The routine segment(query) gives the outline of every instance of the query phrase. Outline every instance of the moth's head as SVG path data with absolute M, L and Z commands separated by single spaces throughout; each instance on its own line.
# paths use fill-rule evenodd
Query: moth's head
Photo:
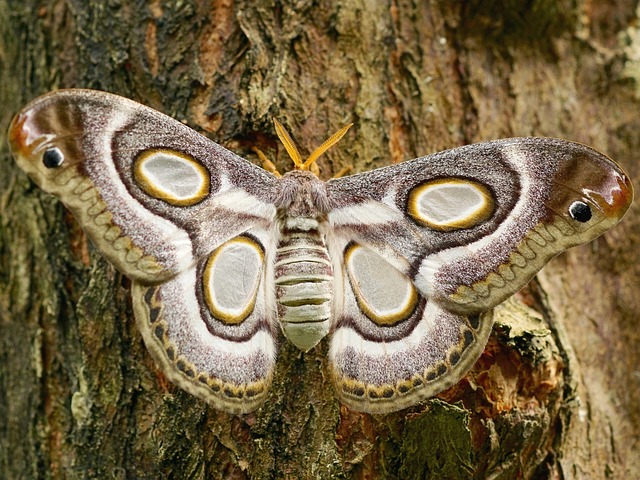
M 52 182 L 77 162 L 71 160 L 81 158 L 78 152 L 77 137 L 71 133 L 78 133 L 78 118 L 73 111 L 73 107 L 59 104 L 61 100 L 48 95 L 40 98 L 28 105 L 24 110 L 14 117 L 8 132 L 9 145 L 18 165 L 43 189 L 51 192 Z M 60 126 L 70 135 L 60 135 Z
M 618 165 L 606 156 L 584 145 L 568 143 L 563 161 L 558 164 L 558 169 L 552 179 L 552 190 L 547 205 L 551 212 L 565 220 L 576 231 L 575 238 L 578 243 L 588 242 L 606 231 L 619 222 L 625 214 L 633 201 L 633 189 L 630 179 Z

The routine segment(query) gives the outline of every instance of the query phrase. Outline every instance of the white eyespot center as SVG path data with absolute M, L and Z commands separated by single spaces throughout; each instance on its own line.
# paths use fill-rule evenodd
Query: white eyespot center
M 376 323 L 384 325 L 392 325 L 409 317 L 413 312 L 417 303 L 418 297 L 416 290 L 409 278 L 394 267 L 382 257 L 376 253 L 358 245 L 352 245 L 345 254 L 345 263 L 351 284 L 358 304 L 366 316 Z
M 237 324 L 243 321 L 254 309 L 257 292 L 259 287 L 263 263 L 263 252 L 261 247 L 252 239 L 245 237 L 237 237 L 220 246 L 211 254 L 204 269 L 203 280 L 204 297 L 211 313 L 216 319 L 229 324 Z
M 203 165 L 191 157 L 180 152 L 169 150 L 147 150 L 137 157 L 134 163 L 134 177 L 138 184 L 145 192 L 153 197 L 177 206 L 189 206 L 199 203 L 208 195 L 210 187 L 210 178 L 209 173 Z
M 420 224 L 439 231 L 447 231 L 474 227 L 490 217 L 494 209 L 493 199 L 488 189 L 483 184 L 464 179 L 448 178 L 431 181 L 414 188 L 409 194 L 408 203 L 408 213 Z

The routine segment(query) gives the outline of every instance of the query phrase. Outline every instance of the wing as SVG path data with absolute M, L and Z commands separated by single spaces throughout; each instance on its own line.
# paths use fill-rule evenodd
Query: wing
M 343 401 L 352 408 L 379 413 L 397 410 L 431 396 L 456 382 L 477 359 L 484 347 L 491 328 L 491 309 L 526 284 L 553 256 L 574 245 L 589 242 L 619 222 L 634 198 L 630 181 L 621 169 L 607 157 L 583 145 L 552 139 L 516 138 L 467 146 L 377 170 L 327 182 L 328 193 L 334 207 L 328 216 L 332 234 L 331 254 L 337 269 L 343 273 L 335 280 L 342 292 L 341 302 L 335 301 L 335 324 L 330 354 L 332 372 Z
M 63 90 L 37 98 L 15 117 L 9 131 L 11 148 L 19 165 L 44 190 L 58 197 L 74 214 L 95 245 L 115 266 L 132 280 L 152 284 L 164 281 L 192 266 L 219 245 L 254 226 L 268 227 L 276 214 L 271 200 L 276 186 L 276 178 L 232 153 L 174 119 L 130 100 L 103 92 L 88 90 Z
M 386 413 L 407 407 L 434 395 L 456 383 L 475 362 L 482 351 L 491 331 L 493 310 L 464 316 L 448 311 L 417 289 L 411 279 L 390 263 L 382 253 L 358 243 L 344 239 L 334 242 L 334 247 L 343 247 L 339 251 L 344 252 L 342 269 L 334 271 L 334 303 L 335 321 L 329 354 L 330 370 L 339 396 L 343 402 L 351 408 L 372 413 Z
M 132 294 L 135 316 L 148 348 L 173 383 L 229 412 L 249 412 L 263 401 L 272 376 L 276 349 L 273 292 L 266 293 L 269 260 L 275 248 L 273 236 L 275 178 L 168 116 L 121 97 L 97 91 L 69 90 L 42 96 L 26 107 L 13 121 L 9 133 L 11 147 L 18 163 L 42 189 L 57 196 L 73 213 L 96 247 L 123 273 L 133 280 Z
M 276 358 L 278 332 L 274 318 L 274 296 L 268 280 L 273 273 L 270 268 L 275 248 L 269 231 L 253 229 L 225 242 L 197 264 L 164 283 L 157 285 L 134 284 L 132 290 L 133 305 L 138 326 L 149 350 L 170 380 L 185 390 L 222 410 L 233 413 L 246 413 L 254 410 L 265 400 L 273 375 Z

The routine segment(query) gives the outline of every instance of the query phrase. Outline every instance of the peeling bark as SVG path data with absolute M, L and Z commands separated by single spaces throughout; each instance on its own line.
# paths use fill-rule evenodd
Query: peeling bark
M 353 412 L 338 404 L 325 371 L 327 342 L 305 355 L 284 342 L 270 399 L 258 412 L 238 417 L 220 413 L 168 383 L 145 350 L 132 317 L 127 281 L 94 251 L 69 213 L 57 202 L 33 186 L 8 155 L 5 133 L 12 115 L 32 97 L 58 87 L 89 87 L 120 93 L 172 115 L 254 162 L 253 145 L 269 152 L 282 172 L 289 168 L 270 125 L 273 116 L 289 127 L 306 153 L 339 127 L 353 120 L 357 125 L 319 164 L 324 179 L 348 165 L 360 171 L 474 141 L 521 135 L 556 136 L 591 144 L 617 160 L 633 178 L 640 178 L 640 121 L 640 14 L 634 2 L 410 1 L 233 2 L 229 0 L 168 2 L 0 1 L 0 158 L 3 174 L 0 181 L 0 478 L 462 478 L 635 478 L 640 470 L 639 434 L 640 420 L 640 328 L 640 221 L 636 205 L 619 227 L 592 243 L 559 256 L 522 293 L 498 308 L 496 327 L 482 358 L 463 380 L 437 398 L 393 415 L 375 416 Z

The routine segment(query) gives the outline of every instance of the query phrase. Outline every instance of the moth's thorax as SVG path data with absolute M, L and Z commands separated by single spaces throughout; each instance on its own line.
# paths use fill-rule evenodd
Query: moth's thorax
M 329 203 L 327 195 L 326 184 L 309 171 L 295 170 L 287 173 L 280 179 L 278 191 L 275 202 L 277 208 L 282 211 L 285 211 L 288 216 L 293 217 L 315 218 L 326 214 L 329 210 Z
M 277 203 L 278 213 L 279 243 L 276 252 L 274 270 L 278 318 L 285 336 L 295 345 L 303 351 L 307 351 L 317 344 L 329 332 L 332 302 L 333 267 L 328 253 L 324 235 L 328 205 L 325 184 L 308 171 L 292 171 L 281 178 L 279 196 Z

